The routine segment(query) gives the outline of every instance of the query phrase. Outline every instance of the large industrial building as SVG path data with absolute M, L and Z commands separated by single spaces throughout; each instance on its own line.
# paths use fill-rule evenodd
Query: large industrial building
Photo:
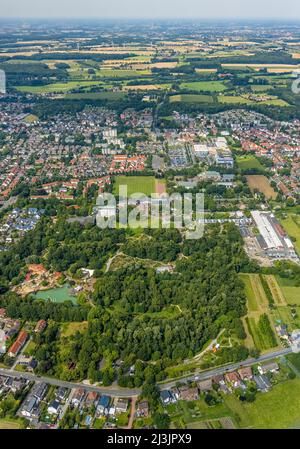
M 259 246 L 265 255 L 273 259 L 291 259 L 295 261 L 299 259 L 292 242 L 278 221 L 273 214 L 269 212 L 254 211 L 250 213 L 258 229 L 259 233 L 256 238 Z

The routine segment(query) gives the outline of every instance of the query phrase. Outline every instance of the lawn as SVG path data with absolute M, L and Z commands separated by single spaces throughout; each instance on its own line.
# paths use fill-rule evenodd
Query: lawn
M 156 192 L 156 181 L 154 177 L 150 176 L 127 176 L 129 177 L 123 176 L 117 176 L 115 179 L 114 190 L 114 194 L 118 195 L 119 187 L 126 185 L 127 187 L 127 192 L 129 196 L 135 193 L 142 193 L 148 196 Z
M 274 386 L 272 390 L 265 394 L 257 394 L 256 399 L 253 403 L 242 403 L 233 395 L 229 395 L 225 400 L 226 404 L 233 412 L 237 413 L 240 419 L 239 424 L 241 428 L 274 429 L 284 429 L 293 427 L 300 420 L 300 379 L 295 379 Z
M 258 159 L 253 155 L 248 155 L 244 156 L 238 156 L 237 159 L 237 163 L 239 168 L 243 171 L 245 171 L 253 169 L 264 170 L 264 168 Z
M 226 90 L 226 88 L 222 81 L 200 81 L 198 82 L 182 83 L 180 86 L 181 89 L 197 91 L 212 92 L 221 92 L 225 90 Z

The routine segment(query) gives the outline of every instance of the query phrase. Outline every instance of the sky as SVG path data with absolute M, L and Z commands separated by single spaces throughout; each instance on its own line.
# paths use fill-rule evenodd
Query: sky
M 134 19 L 141 18 L 171 18 L 216 19 L 291 19 L 300 20 L 300 0 L 295 0 L 0 0 L 0 18 L 59 18 L 130 18 Z

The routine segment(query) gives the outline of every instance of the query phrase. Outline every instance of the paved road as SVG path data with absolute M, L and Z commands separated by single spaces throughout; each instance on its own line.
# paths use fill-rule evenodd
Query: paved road
M 42 381 L 52 385 L 64 387 L 71 389 L 80 387 L 85 389 L 88 391 L 94 391 L 100 394 L 105 394 L 118 397 L 135 397 L 139 395 L 141 391 L 140 389 L 125 389 L 118 387 L 102 387 L 90 386 L 82 383 L 70 382 L 60 380 L 47 377 L 40 377 L 32 373 L 28 373 L 7 369 L 0 368 L 0 375 L 15 377 L 22 377 L 31 381 Z M 229 371 L 233 371 L 243 366 L 250 366 L 256 363 L 267 361 L 282 356 L 284 356 L 292 352 L 292 348 L 284 348 L 286 349 L 277 350 L 261 356 L 257 359 L 248 359 L 245 361 L 220 367 L 191 375 L 172 381 L 160 384 L 159 389 L 167 389 L 175 386 L 178 381 L 194 381 L 196 375 L 198 380 L 204 380 L 212 377 L 216 375 L 223 374 Z
M 42 376 L 42 377 L 36 375 L 32 373 L 28 373 L 7 369 L 0 368 L 0 375 L 14 377 L 22 377 L 31 381 L 39 382 L 45 382 L 52 385 L 69 388 L 69 389 L 78 388 L 83 388 L 88 391 L 94 391 L 100 394 L 105 394 L 118 397 L 134 397 L 139 395 L 141 391 L 140 389 L 125 389 L 117 387 L 104 387 L 90 386 L 82 383 L 70 382 L 60 380 L 52 378 Z
M 164 383 L 160 385 L 160 389 L 167 389 L 175 386 L 177 382 L 186 381 L 191 380 L 189 381 L 194 381 L 196 376 L 198 380 L 204 380 L 212 377 L 218 375 L 223 374 L 230 371 L 233 371 L 241 367 L 250 366 L 257 363 L 267 361 L 282 356 L 292 353 L 292 348 L 286 348 L 284 349 L 277 350 L 267 354 L 262 355 L 257 359 L 252 358 L 238 363 L 230 364 L 220 367 L 202 372 L 196 372 L 192 375 L 187 376 L 173 381 Z

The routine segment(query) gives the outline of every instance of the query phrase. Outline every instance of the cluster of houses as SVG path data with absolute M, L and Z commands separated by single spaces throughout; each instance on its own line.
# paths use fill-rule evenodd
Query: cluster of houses
M 248 382 L 251 381 L 255 383 L 258 391 L 262 392 L 266 392 L 270 390 L 272 386 L 268 373 L 276 374 L 280 370 L 279 365 L 275 362 L 270 362 L 258 366 L 256 373 L 253 371 L 252 367 L 242 367 L 236 371 L 226 373 L 226 374 L 215 375 L 214 377 L 202 380 L 197 380 L 197 375 L 192 385 L 184 384 L 179 386 L 175 386 L 169 389 L 161 390 L 160 395 L 161 400 L 164 405 L 175 403 L 179 400 L 186 401 L 194 401 L 199 399 L 201 393 L 205 394 L 217 389 L 222 394 L 230 394 L 236 389 L 240 388 L 246 391 Z
M 21 237 L 27 232 L 33 230 L 44 213 L 44 210 L 39 210 L 35 208 L 30 208 L 22 210 L 18 208 L 14 208 L 6 217 L 4 222 L 0 226 L 0 251 L 6 249 L 8 245 L 12 244 L 16 239 Z

